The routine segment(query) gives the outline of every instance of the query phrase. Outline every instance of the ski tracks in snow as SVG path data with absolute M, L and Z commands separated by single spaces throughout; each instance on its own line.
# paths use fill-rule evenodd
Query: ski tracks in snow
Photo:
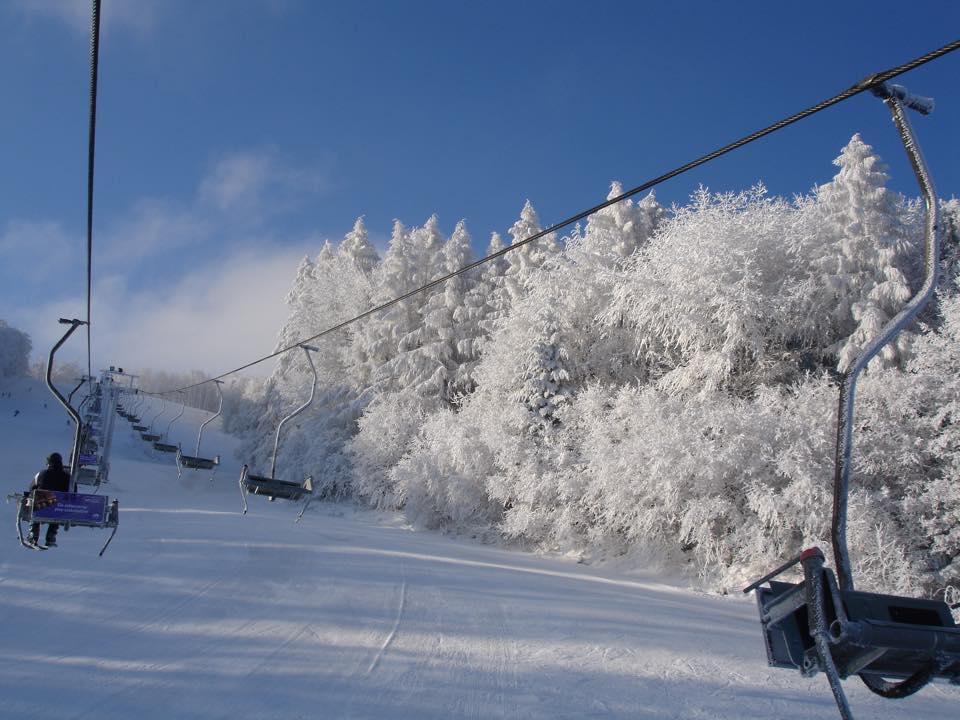
M 523 716 L 517 705 L 519 686 L 517 676 L 518 656 L 513 629 L 509 625 L 505 604 L 498 596 L 477 591 L 447 568 L 422 560 L 401 561 L 401 574 L 392 626 L 363 670 L 347 680 L 353 687 L 349 701 L 340 717 L 383 717 L 385 708 L 404 708 L 405 716 L 421 718 L 517 719 Z
M 407 580 L 406 575 L 405 562 L 401 559 L 401 568 L 402 582 L 400 590 L 400 596 L 395 620 L 391 630 L 365 672 L 365 676 L 368 676 L 375 671 L 384 655 L 392 644 L 396 636 L 402 621 L 406 602 L 407 590 Z

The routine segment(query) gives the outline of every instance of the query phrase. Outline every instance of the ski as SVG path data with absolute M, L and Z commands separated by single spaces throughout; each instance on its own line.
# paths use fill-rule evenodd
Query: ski
M 48 548 L 37 543 L 30 542 L 29 540 L 21 539 L 21 543 L 25 548 L 37 551 L 46 551 Z

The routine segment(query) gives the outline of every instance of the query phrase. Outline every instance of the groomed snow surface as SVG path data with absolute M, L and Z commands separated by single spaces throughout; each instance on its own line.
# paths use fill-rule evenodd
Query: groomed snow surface
M 295 525 L 296 506 L 251 496 L 249 515 L 241 516 L 233 439 L 209 429 L 203 446 L 225 460 L 212 482 L 208 473 L 191 471 L 179 480 L 172 457 L 153 454 L 123 420 L 117 419 L 110 484 L 102 491 L 120 500 L 120 532 L 102 559 L 96 556 L 106 534 L 81 527 L 59 535 L 59 547 L 42 553 L 21 549 L 14 536 L 14 505 L 6 505 L 6 542 L 0 545 L 0 717 L 17 719 L 364 718 L 834 718 L 838 715 L 824 677 L 810 679 L 766 665 L 753 599 L 704 596 L 643 573 L 626 574 L 410 530 L 400 517 L 359 512 L 347 505 L 316 505 Z M 71 434 L 63 413 L 39 382 L 20 380 L 0 383 L 13 397 L 0 399 L 0 445 L 3 451 L 2 494 L 23 489 L 51 450 L 67 451 Z M 858 718 L 954 718 L 960 716 L 960 689 L 938 684 L 907 700 L 887 701 L 872 696 L 855 680 L 845 683 Z M 175 439 L 193 445 L 199 413 L 174 426 Z

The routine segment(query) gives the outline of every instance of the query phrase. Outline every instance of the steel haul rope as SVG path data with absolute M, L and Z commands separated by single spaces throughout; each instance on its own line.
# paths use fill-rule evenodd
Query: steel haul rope
M 97 91 L 101 0 L 93 0 L 92 9 L 90 88 L 88 136 L 87 206 L 86 231 L 87 235 L 86 304 L 86 332 L 87 336 L 88 376 L 91 387 L 93 382 L 92 365 L 91 329 L 92 288 L 93 222 L 93 201 Z

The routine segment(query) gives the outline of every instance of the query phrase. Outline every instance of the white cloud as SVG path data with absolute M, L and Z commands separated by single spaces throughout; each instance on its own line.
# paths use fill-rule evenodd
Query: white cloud
M 111 365 L 172 370 L 202 370 L 213 373 L 234 368 L 273 351 L 278 332 L 287 315 L 285 297 L 303 252 L 301 248 L 282 251 L 248 248 L 234 253 L 228 261 L 211 268 L 198 268 L 180 278 L 178 282 L 155 291 L 130 291 L 123 276 L 106 276 L 96 283 L 93 300 L 94 308 L 92 332 L 94 362 L 97 367 Z M 10 325 L 30 330 L 36 352 L 44 355 L 64 330 L 57 323 L 58 317 L 73 317 L 86 299 L 73 296 L 18 310 L 11 318 Z M 86 366 L 85 342 L 80 331 L 59 354 L 63 362 L 74 361 Z
M 16 273 L 18 281 L 39 282 L 62 278 L 66 283 L 68 274 L 79 258 L 79 239 L 70 236 L 59 223 L 47 221 L 16 221 L 9 221 L 0 234 L 0 282 L 9 273 Z
M 90 0 L 13 0 L 11 4 L 12 9 L 22 16 L 32 20 L 55 20 L 65 24 L 75 31 L 89 34 L 91 30 L 92 14 Z M 101 6 L 101 33 L 105 34 L 115 28 L 123 28 L 145 34 L 151 33 L 157 25 L 160 11 L 160 2 L 156 0 L 110 0 Z
M 159 253 L 175 251 L 209 239 L 214 230 L 214 220 L 192 209 L 166 201 L 150 199 L 136 202 L 129 212 L 108 227 L 95 241 L 98 247 L 97 260 L 106 264 L 107 268 L 129 267 Z
M 198 195 L 201 203 L 222 213 L 239 213 L 246 217 L 258 218 L 292 209 L 309 199 L 330 189 L 329 168 L 317 166 L 296 166 L 281 159 L 274 148 L 266 148 L 228 153 L 216 162 L 200 186 Z
M 272 149 L 233 153 L 221 159 L 187 202 L 143 198 L 94 236 L 93 341 L 97 363 L 170 370 L 199 369 L 212 372 L 236 366 L 273 351 L 276 335 L 286 318 L 285 297 L 301 256 L 318 252 L 323 243 L 315 237 L 280 243 L 254 221 L 295 206 L 329 186 L 322 168 L 286 165 Z M 31 335 L 37 353 L 42 355 L 63 332 L 56 320 L 60 317 L 83 317 L 86 308 L 84 238 L 68 235 L 58 223 L 14 221 L 0 233 L 0 295 L 0 316 Z M 63 359 L 87 363 L 83 341 L 76 339 L 63 349 Z M 216 262 L 193 262 L 190 248 L 202 248 L 205 256 L 215 253 L 221 258 Z M 175 265 L 167 261 L 172 252 L 183 261 Z
M 125 305 L 117 306 L 103 298 L 97 305 L 111 309 L 94 328 L 98 357 L 110 358 L 109 364 L 170 370 L 202 369 L 213 372 L 227 370 L 272 352 L 277 333 L 288 314 L 284 299 L 302 253 L 301 249 L 284 251 L 247 249 L 233 254 L 225 263 L 196 271 L 183 277 L 178 283 L 157 293 L 140 293 L 127 296 Z

